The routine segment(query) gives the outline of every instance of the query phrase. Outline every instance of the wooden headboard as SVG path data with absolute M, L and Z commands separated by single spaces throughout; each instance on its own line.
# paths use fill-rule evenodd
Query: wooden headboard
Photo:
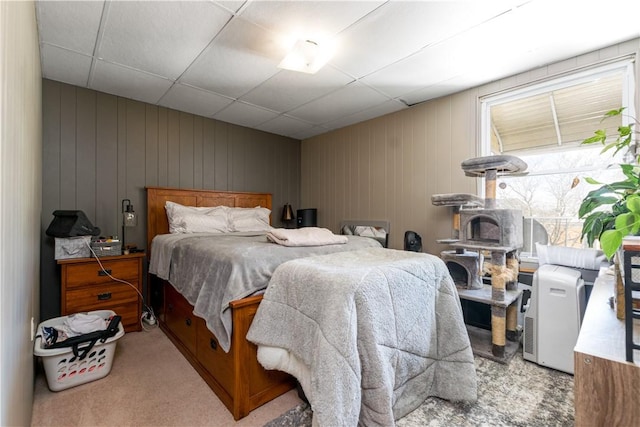
M 164 204 L 169 201 L 187 206 L 206 207 L 222 206 L 252 208 L 257 206 L 272 209 L 272 195 L 268 193 L 234 192 L 228 191 L 202 190 L 152 187 L 147 187 L 147 251 L 149 257 L 151 248 L 151 241 L 156 235 L 170 233 Z

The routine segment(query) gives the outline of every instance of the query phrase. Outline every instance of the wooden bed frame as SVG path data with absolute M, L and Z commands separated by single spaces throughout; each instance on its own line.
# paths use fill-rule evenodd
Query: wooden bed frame
M 231 302 L 233 329 L 230 352 L 226 353 L 219 347 L 217 339 L 208 329 L 203 319 L 193 315 L 193 308 L 170 284 L 150 274 L 148 284 L 151 303 L 158 318 L 160 327 L 207 383 L 232 414 L 235 420 L 245 417 L 254 409 L 295 387 L 295 380 L 287 374 L 277 371 L 266 371 L 257 360 L 257 347 L 245 338 L 263 296 L 254 296 Z M 209 207 L 218 206 L 241 207 L 254 207 L 259 206 L 271 209 L 271 194 L 263 193 L 235 192 L 147 187 L 147 245 L 149 256 L 152 249 L 151 241 L 155 235 L 169 233 L 168 222 L 165 210 L 165 202 L 170 201 L 188 206 Z

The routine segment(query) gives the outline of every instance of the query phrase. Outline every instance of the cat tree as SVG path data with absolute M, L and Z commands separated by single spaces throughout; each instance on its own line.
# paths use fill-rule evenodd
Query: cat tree
M 485 196 L 483 208 L 465 209 L 454 209 L 454 215 L 459 214 L 458 238 L 448 242 L 455 248 L 455 252 L 445 252 L 445 260 L 453 276 L 459 276 L 460 268 L 466 272 L 467 276 L 482 276 L 482 267 L 478 272 L 471 264 L 482 264 L 482 253 L 490 253 L 490 262 L 486 262 L 491 280 L 491 286 L 482 284 L 482 281 L 469 278 L 466 285 L 458 280 L 457 285 L 460 298 L 491 305 L 491 351 L 487 354 L 480 354 L 505 363 L 517 351 L 517 345 L 510 347 L 510 351 L 506 353 L 507 339 L 517 344 L 520 338 L 517 315 L 517 302 L 521 294 L 518 284 L 519 265 L 517 252 L 523 246 L 523 228 L 522 211 L 515 209 L 496 209 L 496 183 L 498 175 L 521 173 L 528 167 L 525 162 L 515 156 L 499 155 L 468 159 L 461 164 L 466 176 L 485 178 Z M 437 195 L 432 203 L 444 205 L 456 199 L 458 195 Z M 477 254 L 474 263 L 470 262 L 468 253 Z M 456 232 L 454 219 L 454 238 Z

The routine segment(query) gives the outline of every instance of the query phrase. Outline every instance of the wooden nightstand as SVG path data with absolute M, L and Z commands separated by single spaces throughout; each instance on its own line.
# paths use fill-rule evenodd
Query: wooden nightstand
M 56 261 L 61 267 L 61 315 L 68 315 L 73 313 L 107 309 L 112 310 L 122 317 L 122 323 L 126 332 L 142 330 L 140 322 L 142 306 L 142 300 L 138 292 L 142 292 L 143 264 L 145 253 L 135 253 L 133 254 L 98 258 L 105 269 L 115 278 L 129 282 L 135 289 L 127 284 L 113 280 L 101 270 L 96 258 L 85 258 L 63 259 Z

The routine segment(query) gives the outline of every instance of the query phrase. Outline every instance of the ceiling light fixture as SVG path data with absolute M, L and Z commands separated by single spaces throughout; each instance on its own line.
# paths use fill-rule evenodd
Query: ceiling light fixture
M 333 49 L 331 45 L 327 44 L 319 44 L 311 40 L 297 40 L 292 49 L 280 63 L 277 67 L 289 70 L 313 74 L 320 70 L 331 58 L 333 54 Z

